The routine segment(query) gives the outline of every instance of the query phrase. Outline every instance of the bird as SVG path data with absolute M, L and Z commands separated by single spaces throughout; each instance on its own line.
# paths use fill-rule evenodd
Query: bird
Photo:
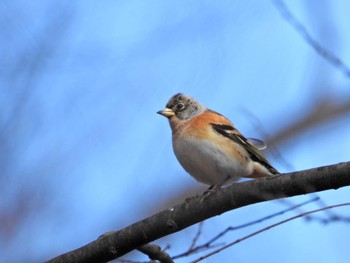
M 264 177 L 270 177 L 280 174 L 268 161 L 260 151 L 267 146 L 263 141 L 256 139 L 244 137 L 235 127 L 231 121 L 219 113 L 207 108 L 207 107 L 190 96 L 182 93 L 178 93 L 171 97 L 164 108 L 156 113 L 168 118 L 172 132 L 172 140 L 173 150 L 178 161 L 184 169 L 186 171 L 199 182 L 210 186 L 209 189 L 221 187 L 237 181 L 241 178 L 250 178 L 254 179 Z

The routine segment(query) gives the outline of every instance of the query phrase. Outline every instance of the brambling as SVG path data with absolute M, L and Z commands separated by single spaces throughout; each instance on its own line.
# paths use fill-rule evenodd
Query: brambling
M 216 112 L 211 110 L 191 97 L 184 94 L 179 93 L 170 98 L 165 108 L 157 113 L 169 119 L 172 132 L 172 139 L 173 149 L 178 161 L 186 171 L 198 181 L 211 186 L 220 187 L 224 185 L 237 180 L 241 177 L 248 178 L 255 178 L 272 176 L 279 173 L 266 159 L 259 150 L 265 148 L 265 143 L 257 139 L 245 138 L 227 118 Z

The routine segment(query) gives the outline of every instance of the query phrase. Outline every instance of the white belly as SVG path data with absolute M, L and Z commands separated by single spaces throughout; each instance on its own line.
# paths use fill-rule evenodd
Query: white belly
M 251 163 L 243 165 L 239 161 L 228 156 L 214 143 L 208 140 L 203 140 L 199 141 L 190 138 L 185 140 L 176 140 L 176 144 L 173 140 L 173 147 L 175 155 L 180 163 L 187 172 L 197 180 L 208 185 L 213 185 L 226 184 L 239 178 L 247 175 L 252 172 L 252 167 Z

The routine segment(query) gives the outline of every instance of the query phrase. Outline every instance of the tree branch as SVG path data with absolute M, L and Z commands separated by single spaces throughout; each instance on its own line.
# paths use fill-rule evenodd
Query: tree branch
M 169 255 L 158 246 L 153 244 L 146 244 L 136 249 L 143 253 L 147 255 L 148 255 L 151 260 L 157 260 L 161 262 L 162 263 L 173 263 L 173 261 Z
M 350 185 L 350 162 L 333 165 L 308 170 L 285 174 L 273 177 L 247 181 L 242 183 L 237 183 L 219 190 L 205 197 L 201 196 L 190 198 L 184 202 L 122 229 L 102 236 L 96 240 L 80 248 L 57 257 L 48 261 L 49 263 L 72 262 L 105 262 L 119 257 L 143 245 L 165 236 L 179 231 L 192 225 L 212 217 L 237 208 L 256 203 L 281 198 L 316 192 L 331 189 L 336 189 Z

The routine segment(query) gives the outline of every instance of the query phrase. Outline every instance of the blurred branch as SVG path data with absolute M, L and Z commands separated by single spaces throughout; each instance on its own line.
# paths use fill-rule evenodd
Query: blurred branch
M 23 173 L 24 165 L 19 161 L 18 153 L 32 147 L 33 138 L 37 135 L 42 123 L 41 101 L 37 97 L 38 83 L 41 79 L 45 78 L 49 71 L 48 66 L 56 65 L 55 54 L 61 42 L 65 40 L 65 36 L 73 18 L 70 9 L 60 9 L 58 4 L 52 4 L 56 11 L 49 15 L 44 28 L 40 31 L 31 33 L 35 44 L 30 44 L 27 38 L 19 41 L 23 36 L 17 35 L 13 44 L 11 52 L 5 48 L 1 49 L 0 74 L 0 81 L 4 83 L 1 87 L 2 95 L 7 98 L 0 106 L 0 180 L 1 185 L 10 185 L 13 198 L 11 202 L 5 202 L 6 206 L 10 203 L 9 207 L 0 213 L 0 240 L 5 240 L 6 247 L 13 244 L 10 243 L 18 234 L 21 227 L 32 215 L 33 211 L 44 211 L 50 198 L 42 198 L 48 194 L 47 187 L 38 187 L 37 182 L 33 183 L 32 179 L 28 180 L 30 172 Z M 43 170 L 43 161 L 36 164 L 32 162 L 31 167 L 38 166 L 38 170 L 33 169 L 33 173 L 38 174 L 40 170 L 44 174 L 48 172 Z M 21 180 L 11 186 L 9 178 L 18 178 L 20 173 Z M 11 28 L 13 34 L 17 34 L 16 30 Z M 41 183 L 45 180 L 46 176 L 42 176 Z M 28 33 L 32 29 L 29 24 Z M 22 18 L 16 16 L 16 21 Z M 12 57 L 12 52 L 17 55 Z
M 335 54 L 328 50 L 314 39 L 309 33 L 303 24 L 297 20 L 297 19 L 291 12 L 286 5 L 283 0 L 273 0 L 272 2 L 277 9 L 281 15 L 304 39 L 316 52 L 333 66 L 342 72 L 346 77 L 350 77 L 350 70 L 341 59 L 338 58 Z
M 258 117 L 249 110 L 246 108 L 242 107 L 241 110 L 249 119 L 254 127 L 255 131 L 259 131 L 259 135 L 269 144 L 267 144 L 269 151 L 279 162 L 281 164 L 290 171 L 291 171 L 295 170 L 293 166 L 285 159 L 276 145 L 270 135 L 266 130 L 264 126 Z
M 309 112 L 300 119 L 293 123 L 291 123 L 282 130 L 274 135 L 270 138 L 274 145 L 278 145 L 288 140 L 288 139 L 295 138 L 296 135 L 306 131 L 319 125 L 333 120 L 341 117 L 347 114 L 350 114 L 350 100 L 342 103 L 329 99 L 324 98 L 317 103 Z
M 296 219 L 302 217 L 315 213 L 326 210 L 338 207 L 346 206 L 350 206 L 350 203 L 342 203 L 344 204 L 340 204 L 326 207 L 299 214 L 299 215 L 294 216 L 276 223 L 264 228 L 250 234 L 242 238 L 237 239 L 237 240 L 226 245 L 221 248 L 214 251 L 191 262 L 191 263 L 195 263 L 201 261 L 206 258 L 207 258 L 224 250 L 242 241 L 252 237 L 263 232 L 280 225 Z
M 325 125 L 330 122 L 348 115 L 350 116 L 350 100 L 344 102 L 340 102 L 335 98 L 323 97 L 318 99 L 310 110 L 306 111 L 300 118 L 288 123 L 289 124 L 276 133 L 271 135 L 267 132 L 260 120 L 252 112 L 245 108 L 241 108 L 241 112 L 247 115 L 254 126 L 256 131 L 259 131 L 261 135 L 267 143 L 271 153 L 283 166 L 289 170 L 294 170 L 293 165 L 286 160 L 282 155 L 279 149 L 280 145 L 281 145 L 289 140 L 292 140 L 311 129 L 321 125 Z
M 280 198 L 293 196 L 321 191 L 331 189 L 336 189 L 350 185 L 350 162 L 316 168 L 308 170 L 285 174 L 269 178 L 264 178 L 257 180 L 252 180 L 241 183 L 237 183 L 212 193 L 204 197 L 202 196 L 193 197 L 184 202 L 122 229 L 102 236 L 96 240 L 80 248 L 57 257 L 48 261 L 49 263 L 70 262 L 82 262 L 86 263 L 91 262 L 105 262 L 119 257 L 143 245 L 165 236 L 179 231 L 192 225 L 214 216 L 219 215 L 230 210 L 257 203 Z

